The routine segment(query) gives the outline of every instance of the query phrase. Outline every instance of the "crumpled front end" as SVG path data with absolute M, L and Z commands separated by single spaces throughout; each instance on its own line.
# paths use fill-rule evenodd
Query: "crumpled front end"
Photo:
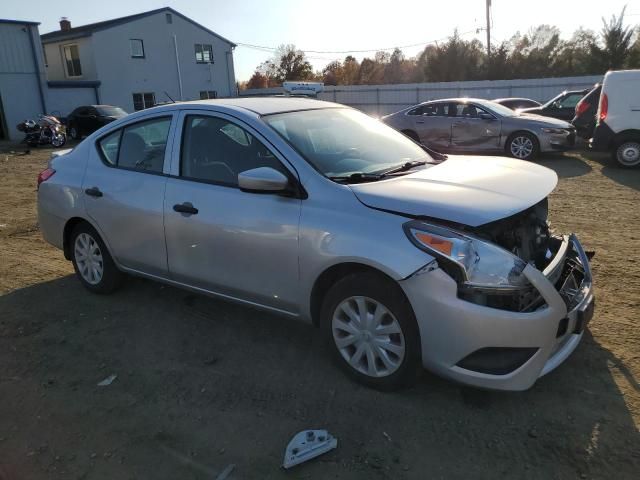
M 473 292 L 479 295 L 487 295 L 486 299 L 464 297 L 469 293 L 442 269 L 435 266 L 423 270 L 400 282 L 414 309 L 418 323 L 422 342 L 423 365 L 431 371 L 466 384 L 487 388 L 509 390 L 523 390 L 532 386 L 539 377 L 551 371 L 567 359 L 580 342 L 586 325 L 593 315 L 594 301 L 593 286 L 589 260 L 576 235 L 550 239 L 547 250 L 549 254 L 543 269 L 537 269 L 531 261 L 522 271 L 529 283 L 525 292 L 504 290 Z M 501 301 L 491 295 L 512 296 Z

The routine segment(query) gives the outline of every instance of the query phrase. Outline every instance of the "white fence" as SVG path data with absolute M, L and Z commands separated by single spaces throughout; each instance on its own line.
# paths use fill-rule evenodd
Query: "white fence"
M 591 76 L 508 80 L 428 83 L 381 85 L 325 86 L 324 91 L 318 95 L 318 99 L 336 102 L 355 107 L 370 114 L 384 115 L 424 101 L 455 97 L 468 97 L 490 99 L 509 97 L 522 97 L 537 100 L 542 102 L 550 99 L 562 91 L 587 88 L 602 80 L 602 76 Z M 279 94 L 283 93 L 283 88 L 279 88 L 243 90 L 239 92 L 240 96 L 258 96 Z

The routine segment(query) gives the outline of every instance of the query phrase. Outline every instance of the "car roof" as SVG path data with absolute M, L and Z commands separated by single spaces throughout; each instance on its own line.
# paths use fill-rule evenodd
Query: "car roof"
M 260 115 L 267 115 L 295 111 L 315 109 L 334 108 L 349 108 L 342 105 L 308 98 L 290 97 L 279 97 L 272 96 L 268 97 L 259 97 L 231 98 L 208 100 L 198 100 L 178 103 L 183 108 L 187 108 L 191 105 L 212 106 L 220 106 L 233 107 L 247 110 Z
M 505 98 L 499 98 L 491 100 L 492 101 L 496 102 L 507 101 L 533 101 L 535 102 L 536 101 L 528 98 L 520 97 L 507 97 Z

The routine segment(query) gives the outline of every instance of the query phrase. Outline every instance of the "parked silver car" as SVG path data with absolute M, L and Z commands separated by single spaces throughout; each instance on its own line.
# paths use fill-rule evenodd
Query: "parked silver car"
M 594 308 L 590 264 L 576 236 L 551 236 L 547 226 L 547 197 L 558 181 L 554 172 L 538 165 L 505 158 L 453 157 L 437 162 L 409 138 L 358 111 L 331 103 L 295 98 L 248 98 L 180 103 L 141 111 L 116 121 L 90 135 L 72 151 L 59 152 L 38 179 L 38 210 L 43 238 L 65 252 L 83 285 L 95 293 L 113 292 L 125 272 L 287 315 L 317 325 L 324 331 L 340 364 L 357 379 L 376 388 L 390 389 L 410 382 L 422 367 L 467 384 L 496 389 L 523 390 L 564 361 L 577 346 Z
M 435 150 L 460 152 L 505 154 L 524 160 L 532 160 L 541 152 L 561 151 L 572 148 L 575 143 L 575 128 L 565 121 L 537 115 L 519 113 L 492 101 L 478 99 L 459 98 L 433 101 L 414 106 L 381 118 L 384 122 L 415 140 Z

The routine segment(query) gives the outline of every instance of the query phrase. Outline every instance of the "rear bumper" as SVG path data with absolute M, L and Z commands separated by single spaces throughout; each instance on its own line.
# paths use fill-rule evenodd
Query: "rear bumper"
M 433 372 L 462 383 L 484 388 L 507 390 L 524 390 L 531 387 L 539 377 L 552 371 L 571 355 L 582 338 L 586 319 L 593 304 L 593 288 L 588 259 L 576 237 L 572 235 L 563 239 L 562 245 L 549 267 L 541 272 L 529 265 L 523 272 L 543 298 L 547 305 L 529 313 L 514 312 L 478 305 L 458 298 L 456 283 L 440 269 L 410 277 L 400 282 L 413 307 L 417 319 L 421 337 L 423 366 Z M 531 356 L 509 373 L 492 374 L 461 367 L 460 362 L 475 353 L 492 349 L 499 350 L 531 352 Z M 562 297 L 557 286 L 562 272 L 569 260 L 580 263 L 584 273 L 581 283 L 570 303 Z

